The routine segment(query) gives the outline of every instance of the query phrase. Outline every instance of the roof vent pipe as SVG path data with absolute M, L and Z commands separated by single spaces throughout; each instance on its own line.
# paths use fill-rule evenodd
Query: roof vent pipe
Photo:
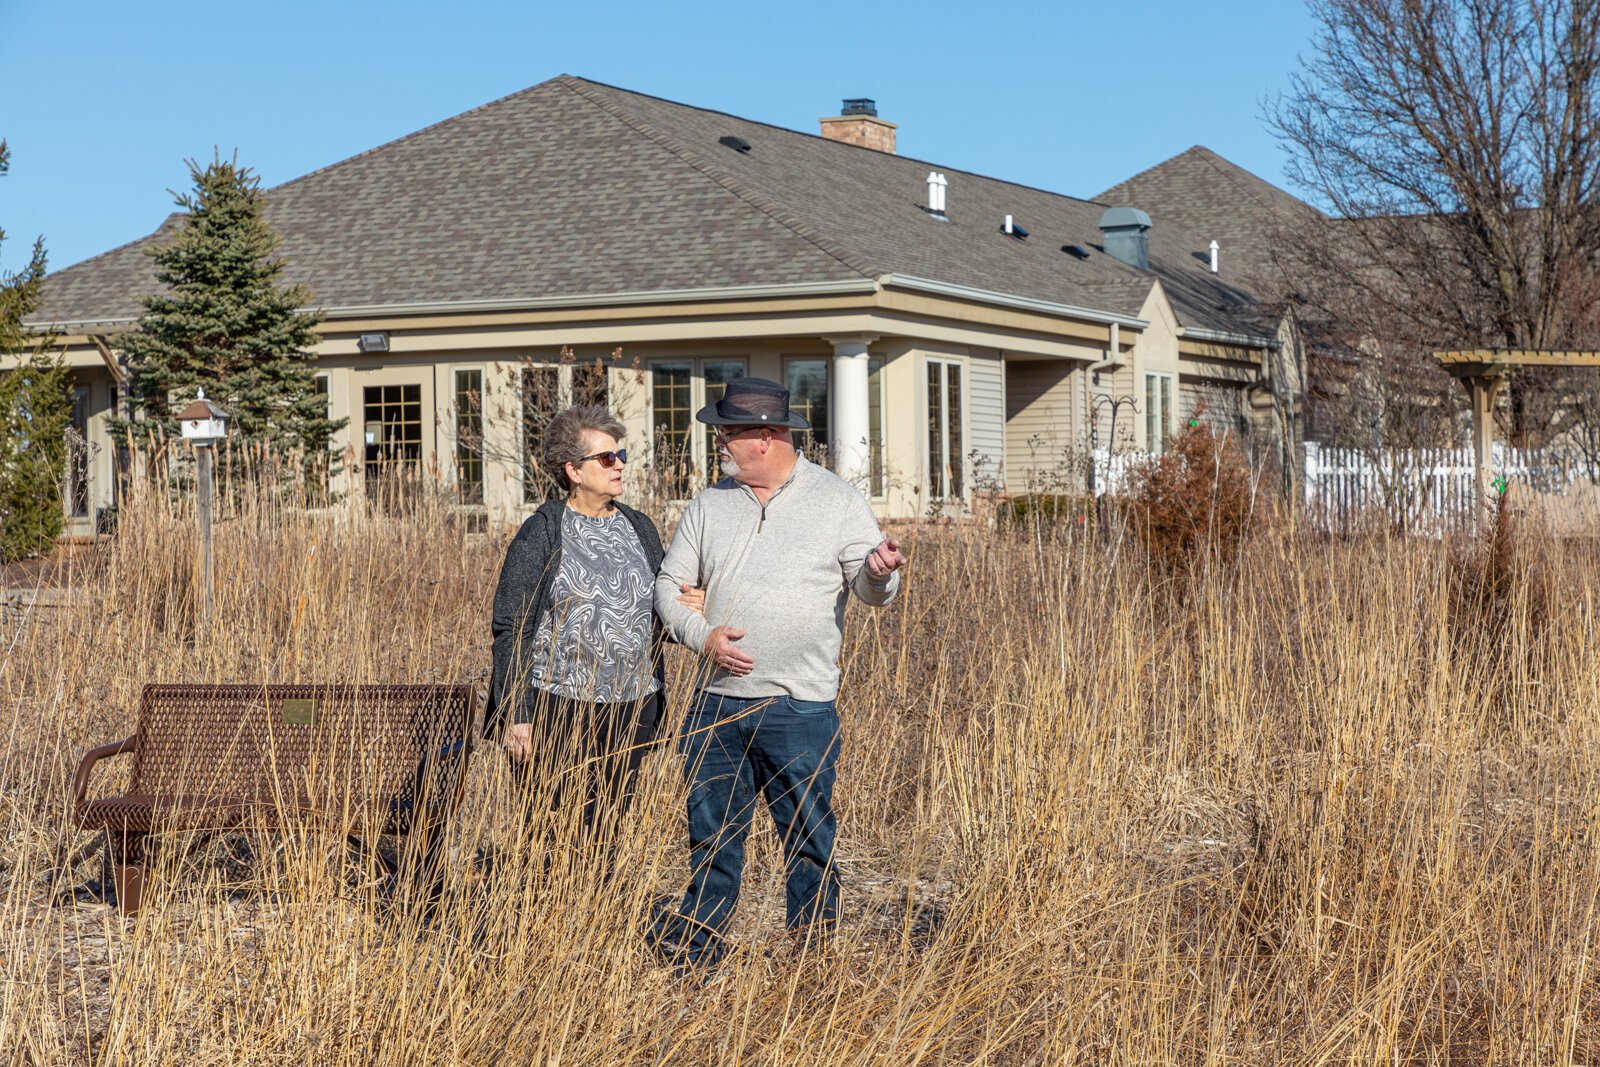
M 1219 269 L 1219 253 L 1220 247 L 1218 242 L 1214 239 L 1209 242 L 1210 268 L 1211 273 L 1218 273 Z
M 928 209 L 931 213 L 943 215 L 946 209 L 946 191 L 948 183 L 946 178 L 943 174 L 931 171 L 927 178 L 928 192 Z
M 1098 224 L 1103 235 L 1105 251 L 1126 264 L 1140 270 L 1149 270 L 1148 234 L 1152 226 L 1150 218 L 1143 210 L 1130 207 L 1114 207 L 1104 212 Z
M 1002 231 L 1007 234 L 1012 234 L 1014 230 L 1013 216 L 1009 214 L 1004 216 Z

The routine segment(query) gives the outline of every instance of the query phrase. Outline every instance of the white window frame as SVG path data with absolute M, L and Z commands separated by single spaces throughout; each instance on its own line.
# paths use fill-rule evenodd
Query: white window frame
M 969 414 L 970 408 L 970 375 L 966 358 L 957 356 L 929 355 L 919 376 L 919 385 L 923 401 L 922 410 L 925 415 L 931 412 L 934 396 L 929 393 L 927 367 L 936 366 L 955 368 L 960 377 L 960 409 L 958 413 L 961 447 L 959 456 L 950 457 L 950 425 L 948 403 L 944 407 L 941 417 L 942 453 L 937 457 L 931 454 L 930 443 L 927 439 L 927 418 L 919 420 L 918 435 L 921 440 L 920 449 L 924 455 L 929 500 L 965 500 L 971 490 L 971 480 L 966 457 L 970 451 Z M 959 482 L 959 492 L 946 494 L 935 491 L 947 465 Z M 944 396 L 949 396 L 949 369 L 941 373 Z
M 739 363 L 742 367 L 742 377 L 750 376 L 750 358 L 748 354 L 731 354 L 671 357 L 664 356 L 648 360 L 649 380 L 647 385 L 646 430 L 652 454 L 656 441 L 655 375 L 657 366 L 687 364 L 690 369 L 690 386 L 689 455 L 703 463 L 710 447 L 709 429 L 692 416 L 707 404 L 704 367 L 710 363 Z M 711 471 L 702 471 L 703 475 L 709 483 Z
M 1176 388 L 1175 375 L 1170 372 L 1145 371 L 1144 376 L 1144 389 L 1142 398 L 1145 408 L 1145 451 L 1152 453 L 1161 453 L 1165 451 L 1174 433 Z M 1151 425 L 1159 426 L 1161 432 L 1157 440 L 1151 440 Z M 1150 410 L 1152 395 L 1163 410 L 1157 413 Z M 1155 388 L 1152 394 L 1152 384 Z

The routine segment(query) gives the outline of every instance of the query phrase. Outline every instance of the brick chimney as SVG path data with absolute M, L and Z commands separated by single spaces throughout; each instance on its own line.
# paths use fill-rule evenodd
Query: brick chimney
M 892 154 L 896 153 L 896 124 L 879 119 L 874 101 L 869 98 L 844 99 L 840 115 L 820 118 L 822 137 Z

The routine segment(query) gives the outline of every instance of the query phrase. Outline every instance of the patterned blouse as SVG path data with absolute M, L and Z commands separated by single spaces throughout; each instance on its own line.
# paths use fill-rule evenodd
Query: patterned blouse
M 552 583 L 551 606 L 542 619 L 534 638 L 530 684 L 570 699 L 604 703 L 638 700 L 659 688 L 651 663 L 654 577 L 635 531 L 621 512 L 595 519 L 566 507 L 562 520 L 562 554 L 558 572 Z

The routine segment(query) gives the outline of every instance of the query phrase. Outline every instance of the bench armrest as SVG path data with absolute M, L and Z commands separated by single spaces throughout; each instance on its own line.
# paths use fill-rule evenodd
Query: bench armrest
M 82 759 L 76 773 L 73 786 L 75 808 L 81 806 L 85 798 L 88 780 L 93 765 L 102 759 L 119 755 L 135 750 L 137 746 L 137 734 L 117 742 L 97 747 L 87 752 Z

